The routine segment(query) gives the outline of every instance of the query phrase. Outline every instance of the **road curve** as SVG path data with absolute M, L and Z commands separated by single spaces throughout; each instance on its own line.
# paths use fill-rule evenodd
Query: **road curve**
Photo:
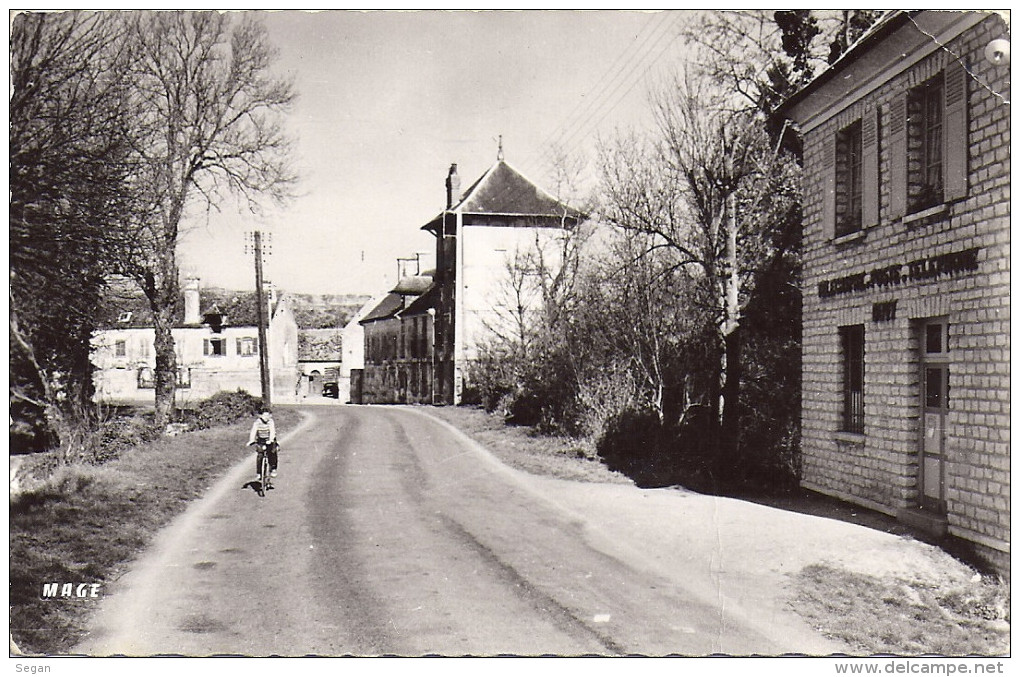
M 607 534 L 547 496 L 550 485 L 508 468 L 448 426 L 412 408 L 336 406 L 302 408 L 303 424 L 283 440 L 277 488 L 262 499 L 245 485 L 255 466 L 249 459 L 234 468 L 204 497 L 162 531 L 149 551 L 110 590 L 77 653 L 89 655 L 461 655 L 778 654 L 798 648 L 732 614 L 674 578 L 630 560 L 623 551 L 607 546 Z

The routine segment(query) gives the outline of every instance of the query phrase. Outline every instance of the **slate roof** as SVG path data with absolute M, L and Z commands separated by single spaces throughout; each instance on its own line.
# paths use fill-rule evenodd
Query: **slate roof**
M 368 323 L 393 317 L 400 311 L 403 306 L 403 295 L 397 293 L 391 292 L 373 309 L 360 320 L 359 324 L 363 325 Z
M 467 189 L 458 203 L 448 211 L 463 214 L 466 223 L 485 222 L 485 217 L 508 217 L 501 221 L 507 225 L 560 225 L 564 217 L 571 226 L 584 219 L 585 215 L 561 202 L 536 185 L 503 160 L 499 160 Z M 424 226 L 422 230 L 436 230 L 446 212 L 442 212 Z
M 436 308 L 439 300 L 439 287 L 433 284 L 423 293 L 404 309 L 399 313 L 401 317 L 408 317 L 426 314 L 430 308 Z
M 433 279 L 431 274 L 423 274 L 421 275 L 405 277 L 398 281 L 397 285 L 391 290 L 394 293 L 405 295 L 412 295 L 416 296 L 425 292 L 432 284 Z

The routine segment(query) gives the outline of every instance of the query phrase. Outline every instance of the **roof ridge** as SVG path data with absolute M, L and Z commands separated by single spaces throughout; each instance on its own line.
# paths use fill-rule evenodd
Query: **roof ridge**
M 462 196 L 458 203 L 452 207 L 449 211 L 455 211 L 467 202 L 475 193 L 479 192 L 483 184 L 494 174 L 495 170 L 501 163 L 506 164 L 503 160 L 498 160 L 484 172 L 482 176 L 473 183 Z
M 559 198 L 554 196 L 537 183 L 528 177 L 522 172 L 508 162 L 501 161 L 511 170 L 517 174 L 536 189 L 536 191 L 555 203 L 565 208 L 568 213 L 573 210 L 578 213 L 581 213 L 579 211 L 572 208 L 565 202 Z

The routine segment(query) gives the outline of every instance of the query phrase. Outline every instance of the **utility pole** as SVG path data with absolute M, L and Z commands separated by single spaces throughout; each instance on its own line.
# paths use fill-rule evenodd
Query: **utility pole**
M 267 324 L 268 316 L 266 301 L 264 296 L 262 241 L 262 231 L 255 230 L 251 235 L 255 264 L 256 302 L 257 307 L 258 337 L 259 344 L 258 348 L 262 397 L 264 407 L 271 408 L 271 391 L 268 358 Z

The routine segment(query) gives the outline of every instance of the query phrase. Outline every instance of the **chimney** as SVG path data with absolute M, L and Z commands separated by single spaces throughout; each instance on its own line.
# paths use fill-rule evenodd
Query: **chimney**
M 447 196 L 447 209 L 452 208 L 460 199 L 460 179 L 457 170 L 457 163 L 452 163 L 450 169 L 446 182 Z
M 184 287 L 184 323 L 189 325 L 196 324 L 201 324 L 202 320 L 200 309 L 200 280 L 196 277 L 190 277 L 186 279 Z

